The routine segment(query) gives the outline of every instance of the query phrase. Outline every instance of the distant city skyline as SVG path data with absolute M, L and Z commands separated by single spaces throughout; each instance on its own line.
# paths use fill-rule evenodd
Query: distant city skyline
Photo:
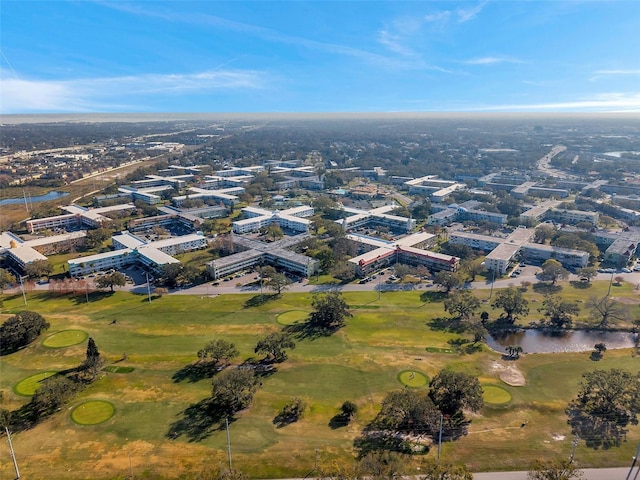
M 640 112 L 640 5 L 634 1 L 478 1 L 473 2 L 361 1 L 207 1 L 203 2 L 181 1 L 32 1 L 4 0 L 0 6 L 0 114 L 123 112 L 195 112 L 246 113 L 275 112 Z

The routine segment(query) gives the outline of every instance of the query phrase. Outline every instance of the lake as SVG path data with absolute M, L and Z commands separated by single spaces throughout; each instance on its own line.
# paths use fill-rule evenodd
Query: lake
M 525 353 L 585 352 L 593 350 L 595 343 L 605 343 L 608 349 L 630 348 L 634 346 L 638 335 L 626 332 L 612 332 L 592 330 L 577 330 L 556 332 L 529 329 L 506 332 L 495 336 L 487 336 L 486 340 L 489 347 L 499 352 L 506 352 L 506 347 L 510 345 L 520 345 Z
M 36 203 L 46 201 L 53 200 L 67 196 L 70 193 L 63 192 L 51 191 L 44 195 L 29 197 L 27 195 L 27 201 L 30 203 Z M 0 200 L 0 206 L 7 205 L 20 204 L 24 204 L 25 200 L 23 197 L 18 198 L 12 198 L 8 199 Z

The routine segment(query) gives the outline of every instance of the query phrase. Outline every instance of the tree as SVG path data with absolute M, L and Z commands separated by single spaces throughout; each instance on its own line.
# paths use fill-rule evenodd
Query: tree
M 480 300 L 469 290 L 462 290 L 449 295 L 444 301 L 444 307 L 445 311 L 462 319 L 466 320 L 475 313 L 481 304 Z
M 44 380 L 31 399 L 29 405 L 37 418 L 49 415 L 56 411 L 69 400 L 81 389 L 81 385 L 63 375 L 54 375 Z
M 582 471 L 578 469 L 574 463 L 568 459 L 551 459 L 553 460 L 539 461 L 534 462 L 527 475 L 527 480 L 577 480 L 583 477 Z
M 265 283 L 266 286 L 274 291 L 279 295 L 280 295 L 282 291 L 287 289 L 292 283 L 284 274 L 280 273 L 277 273 L 270 275 Z
M 540 278 L 545 281 L 550 281 L 554 284 L 559 280 L 566 280 L 569 276 L 569 272 L 563 267 L 561 263 L 554 259 L 547 259 L 542 265 L 542 271 L 540 274 Z
M 201 349 L 196 353 L 200 362 L 212 363 L 217 366 L 222 361 L 227 362 L 237 356 L 239 353 L 234 344 L 223 339 L 218 339 L 209 342 Z
M 6 288 L 10 285 L 16 283 L 16 280 L 15 276 L 11 274 L 8 270 L 1 268 L 0 269 L 0 293 Z
M 461 261 L 461 270 L 465 272 L 470 278 L 471 282 L 475 281 L 477 275 L 479 275 L 486 271 L 486 268 L 483 263 L 482 258 L 469 258 Z
M 98 228 L 86 231 L 85 242 L 88 248 L 94 249 L 101 246 L 104 241 L 111 237 L 112 233 L 112 230 L 105 228 Z
M 577 270 L 576 273 L 581 279 L 586 279 L 588 283 L 589 282 L 596 277 L 598 273 L 596 268 L 594 267 L 585 267 Z
M 94 378 L 97 374 L 104 363 L 97 346 L 93 338 L 89 337 L 87 346 L 86 355 L 85 359 L 81 366 L 81 369 L 90 373 Z
M 50 324 L 39 314 L 35 312 L 26 310 L 20 312 L 9 318 L 0 326 L 0 355 L 6 355 L 26 346 L 38 337 L 41 333 L 49 328 Z
M 544 310 L 544 314 L 548 319 L 549 325 L 555 328 L 570 328 L 572 324 L 572 316 L 578 314 L 580 310 L 579 305 L 575 302 L 564 301 L 558 296 L 551 295 L 546 296 L 542 304 L 542 309 Z
M 309 317 L 309 323 L 312 327 L 324 330 L 334 330 L 343 326 L 346 318 L 352 316 L 349 310 L 349 306 L 344 299 L 340 292 L 335 291 L 324 294 L 315 294 L 312 301 L 312 306 L 314 310 Z
M 285 350 L 290 349 L 295 349 L 296 344 L 288 335 L 281 332 L 277 332 L 268 335 L 257 343 L 254 352 L 260 354 L 266 354 L 268 358 L 274 362 L 279 363 L 283 362 L 288 358 Z
M 519 345 L 510 345 L 506 347 L 506 349 L 509 358 L 518 359 L 523 352 L 523 348 Z
M 283 237 L 284 235 L 282 229 L 278 223 L 272 223 L 265 227 L 264 232 L 267 237 L 271 238 L 274 242 L 278 239 Z
M 626 306 L 618 302 L 607 296 L 600 299 L 596 297 L 591 297 L 587 300 L 586 305 L 590 310 L 590 314 L 594 320 L 599 322 L 597 327 L 604 328 L 609 327 L 610 323 L 615 320 L 622 321 L 626 320 L 628 316 L 628 310 Z
M 429 385 L 429 396 L 433 402 L 445 416 L 452 416 L 461 414 L 464 409 L 475 412 L 481 409 L 483 405 L 482 390 L 478 379 L 462 372 L 456 372 L 449 370 L 442 370 L 432 379 Z
M 482 311 L 480 315 L 482 325 L 486 325 L 486 324 L 488 321 L 490 316 L 488 312 L 486 311 Z
M 604 353 L 607 349 L 606 344 L 602 342 L 601 342 L 594 344 L 594 350 L 592 353 L 593 357 L 595 357 L 598 361 L 602 358 Z
M 300 419 L 303 415 L 306 407 L 306 403 L 300 398 L 296 397 L 283 406 L 276 419 L 277 423 L 286 424 L 295 422 Z
M 225 370 L 218 375 L 213 380 L 213 392 L 212 399 L 214 404 L 219 407 L 230 412 L 235 412 L 248 407 L 251 403 L 256 392 L 261 385 L 259 378 L 255 376 L 252 370 L 235 368 Z
M 514 323 L 520 315 L 527 315 L 529 311 L 528 302 L 524 297 L 521 291 L 512 287 L 508 288 L 499 290 L 493 303 L 493 307 L 503 309 L 505 314 L 505 320 L 510 323 Z
M 586 440 L 588 446 L 595 448 L 608 448 L 619 445 L 625 439 L 628 425 L 637 425 L 640 411 L 640 375 L 617 369 L 586 372 L 582 375 L 584 380 L 580 384 L 580 389 L 576 398 L 570 402 L 566 410 L 573 433 Z
M 535 243 L 545 244 L 547 240 L 549 240 L 555 236 L 557 232 L 554 226 L 547 225 L 543 224 L 538 226 L 535 230 L 534 238 L 533 239 Z
M 369 480 L 394 480 L 403 478 L 403 472 L 405 464 L 401 456 L 395 452 L 387 451 L 371 451 L 361 458 L 358 465 L 356 478 L 365 478 Z
M 473 480 L 473 474 L 463 465 L 455 465 L 448 463 L 439 463 L 431 459 L 421 464 L 420 471 L 419 480 Z
M 98 277 L 96 281 L 96 286 L 101 289 L 106 288 L 110 288 L 111 292 L 115 291 L 114 290 L 114 286 L 124 286 L 126 283 L 126 277 L 122 273 L 118 272 L 114 272 L 112 273 L 103 275 Z
M 438 431 L 440 412 L 426 392 L 418 390 L 405 389 L 390 392 L 383 400 L 381 410 L 372 422 L 372 427 L 376 429 L 406 433 L 418 433 L 431 435 Z
M 443 287 L 447 293 L 453 289 L 461 287 L 464 283 L 462 277 L 456 272 L 441 271 L 436 273 L 434 277 L 434 283 Z
M 52 273 L 53 267 L 51 263 L 47 260 L 38 260 L 25 264 L 24 269 L 25 275 L 31 278 L 38 278 L 44 275 L 48 276 Z
M 340 410 L 340 416 L 348 422 L 357 414 L 358 408 L 356 404 L 352 402 L 347 400 L 341 405 Z

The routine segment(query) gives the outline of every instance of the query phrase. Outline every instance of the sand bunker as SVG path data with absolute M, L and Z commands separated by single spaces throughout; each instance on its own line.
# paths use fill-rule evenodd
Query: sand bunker
M 526 385 L 526 380 L 521 370 L 515 365 L 506 365 L 500 362 L 493 362 L 492 369 L 500 371 L 499 377 L 502 381 L 508 385 L 513 386 L 522 386 Z

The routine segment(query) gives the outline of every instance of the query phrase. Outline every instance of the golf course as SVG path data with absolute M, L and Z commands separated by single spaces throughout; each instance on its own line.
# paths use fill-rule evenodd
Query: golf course
M 473 335 L 448 329 L 441 292 L 344 292 L 352 317 L 346 319 L 346 326 L 327 336 L 293 336 L 297 347 L 287 351 L 288 359 L 265 372 L 251 406 L 230 418 L 228 434 L 233 467 L 252 478 L 300 478 L 310 473 L 316 463 L 320 469 L 355 459 L 354 441 L 377 413 L 386 394 L 397 389 L 427 389 L 430 380 L 444 368 L 476 376 L 484 388 L 482 411 L 471 414 L 468 435 L 442 445 L 442 459 L 466 464 L 473 471 L 525 469 L 536 459 L 571 455 L 573 437 L 564 408 L 576 395 L 583 372 L 616 368 L 636 373 L 640 368 L 636 349 L 607 350 L 598 362 L 587 352 L 524 355 L 513 361 L 481 344 L 471 351 L 456 347 L 473 343 Z M 304 323 L 313 306 L 311 293 L 285 293 L 261 303 L 251 294 L 208 296 L 166 295 L 149 300 L 145 294 L 95 292 L 88 297 L 35 292 L 28 294 L 26 309 L 41 313 L 51 327 L 26 348 L 0 358 L 1 408 L 14 411 L 24 405 L 44 378 L 77 366 L 84 360 L 88 337 L 93 338 L 105 363 L 96 380 L 61 409 L 31 429 L 12 434 L 13 445 L 23 478 L 120 479 L 133 473 L 136 478 L 192 478 L 199 472 L 228 466 L 227 430 L 208 424 L 202 401 L 211 396 L 213 374 L 196 375 L 188 367 L 198 361 L 197 352 L 210 340 L 223 339 L 233 343 L 239 352 L 227 369 L 262 356 L 253 352 L 258 341 L 266 335 Z M 595 450 L 579 441 L 574 457 L 581 467 L 626 466 L 635 453 L 640 437 L 640 427 L 632 426 L 620 447 Z M 589 295 L 603 296 L 610 284 L 598 281 L 586 289 L 564 282 L 558 294 L 569 301 L 585 302 Z M 283 427 L 273 421 L 283 406 L 297 396 L 307 404 L 302 418 Z M 612 294 L 630 307 L 631 319 L 640 318 L 640 295 L 633 285 L 622 284 Z M 523 326 L 541 320 L 542 293 L 533 288 L 524 293 L 531 308 L 517 323 Z M 25 308 L 21 294 L 3 295 L 2 321 Z M 346 400 L 356 403 L 358 412 L 349 424 L 337 425 L 331 421 Z M 13 465 L 5 439 L 0 444 L 0 478 L 13 478 Z M 475 291 L 491 321 L 499 317 L 502 311 L 492 307 L 486 290 Z M 525 384 L 517 387 L 502 380 L 507 370 L 522 375 Z M 589 313 L 584 307 L 574 321 L 574 326 L 589 326 Z M 418 468 L 425 456 L 415 455 L 408 463 Z M 632 324 L 616 323 L 613 327 L 630 329 Z M 436 448 L 430 448 L 429 458 L 436 456 Z

